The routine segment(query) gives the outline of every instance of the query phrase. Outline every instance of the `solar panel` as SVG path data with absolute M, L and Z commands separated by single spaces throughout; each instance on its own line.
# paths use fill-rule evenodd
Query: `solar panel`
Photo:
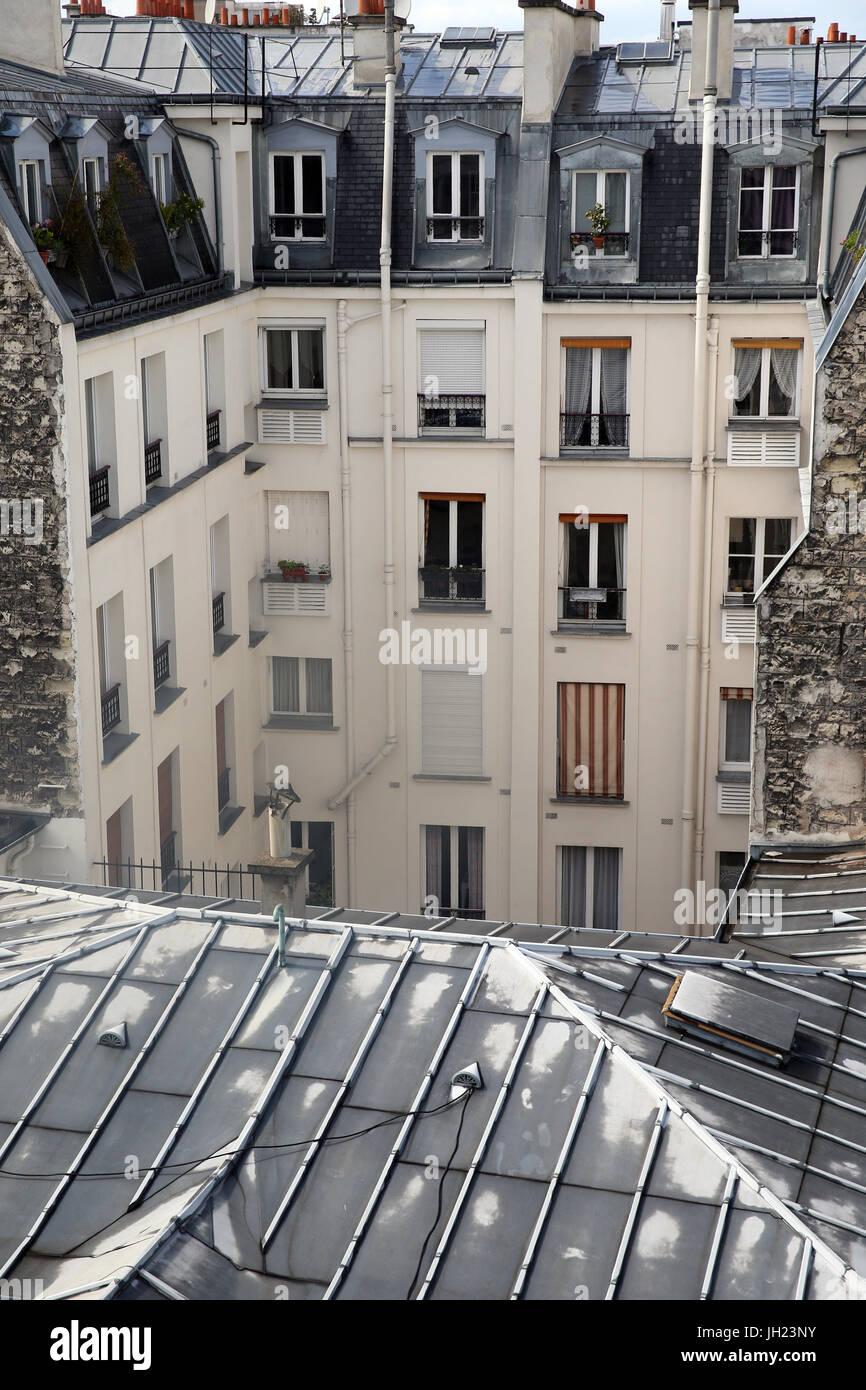
M 452 26 L 445 29 L 440 41 L 440 46 L 493 46 L 495 39 L 495 29 L 491 26 L 485 26 L 473 28 L 463 28 Z

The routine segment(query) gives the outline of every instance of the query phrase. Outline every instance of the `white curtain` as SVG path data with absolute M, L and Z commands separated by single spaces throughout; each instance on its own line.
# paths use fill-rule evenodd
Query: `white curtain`
M 624 446 L 626 441 L 627 385 L 627 373 L 628 351 L 623 348 L 606 348 L 601 350 L 600 396 L 601 413 L 609 418 L 606 422 L 608 437 L 612 444 Z
M 593 907 L 593 927 L 602 930 L 617 930 L 619 923 L 619 883 L 620 849 L 595 848 L 593 852 L 594 858 Z
M 272 657 L 273 706 L 274 712 L 289 713 L 299 713 L 299 659 L 295 657 Z
M 460 827 L 458 831 L 459 843 L 459 877 L 460 895 L 459 908 L 479 913 L 483 911 L 483 827 Z
M 617 587 L 621 589 L 625 588 L 624 574 L 625 524 L 616 522 L 613 526 L 613 537 L 616 571 Z
M 730 762 L 749 763 L 751 755 L 751 727 L 752 701 L 745 699 L 727 699 L 726 704 L 725 749 L 725 761 Z
M 780 390 L 790 400 L 789 413 L 794 413 L 794 398 L 796 393 L 797 361 L 798 354 L 796 349 L 782 348 L 771 348 L 771 366 Z
M 306 705 L 308 714 L 331 714 L 332 708 L 331 659 L 309 658 L 305 660 L 306 676 Z
M 426 895 L 435 897 L 440 907 L 450 907 L 450 887 L 447 896 L 447 901 L 443 899 L 442 884 L 442 842 L 443 830 L 450 834 L 449 827 L 427 826 L 425 830 L 425 873 Z
M 566 348 L 566 372 L 564 409 L 566 414 L 580 416 L 585 415 L 589 406 L 592 377 L 592 348 Z
M 564 846 L 560 848 L 561 871 L 561 903 L 560 920 L 562 925 L 572 927 L 586 927 L 586 849 L 582 847 Z
M 737 402 L 745 401 L 752 389 L 761 366 L 762 350 L 753 348 L 736 348 L 735 353 L 735 386 Z

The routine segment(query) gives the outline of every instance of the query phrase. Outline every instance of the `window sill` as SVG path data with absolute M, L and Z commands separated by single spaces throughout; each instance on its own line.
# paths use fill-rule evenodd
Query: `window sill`
M 269 803 L 269 796 L 264 796 L 254 795 L 253 814 L 253 818 L 257 818 L 268 809 Z
M 252 649 L 258 646 L 269 635 L 268 631 L 254 630 L 250 629 L 248 636 L 248 647 Z
M 154 713 L 158 715 L 166 711 L 181 695 L 185 693 L 186 688 L 163 685 L 157 688 L 155 692 Z
M 278 730 L 339 731 L 339 726 L 335 726 L 332 721 L 332 716 L 323 715 L 277 714 L 271 714 L 262 728 L 273 730 Z
M 324 411 L 329 408 L 328 397 L 319 395 L 300 394 L 296 396 L 284 395 L 272 395 L 262 392 L 261 399 L 256 406 L 256 410 L 317 410 Z
M 102 765 L 107 767 L 139 737 L 138 733 L 122 733 L 112 732 L 103 738 L 103 750 Z
M 556 636 L 599 637 L 609 636 L 620 637 L 632 637 L 632 633 L 626 629 L 625 623 L 607 627 L 599 623 L 588 622 L 584 624 L 576 622 L 572 625 L 567 626 L 561 625 L 550 631 L 550 635 Z
M 566 449 L 561 449 L 558 456 L 561 459 L 575 459 L 582 460 L 600 457 L 604 459 L 627 459 L 631 456 L 629 449 L 615 446 L 600 446 L 577 446 Z
M 213 653 L 214 657 L 219 657 L 239 639 L 239 634 L 217 632 L 214 636 L 214 642 Z
M 469 774 L 447 773 L 432 774 L 428 773 L 417 773 L 412 775 L 412 780 L 429 781 L 454 781 L 480 783 L 489 783 L 493 780 L 491 776 L 485 776 Z
M 802 432 L 802 426 L 798 418 L 762 417 L 743 417 L 728 418 L 726 430 L 730 432 L 778 432 L 783 433 Z
M 413 614 L 437 612 L 462 613 L 471 613 L 475 615 L 490 615 L 492 611 L 484 606 L 484 602 L 439 600 L 419 600 L 419 606 L 410 610 Z
M 219 828 L 218 832 L 219 836 L 224 836 L 243 813 L 245 809 L 243 806 L 225 806 L 219 815 Z
M 627 799 L 589 796 L 555 796 L 548 798 L 552 804 L 579 805 L 623 807 L 631 805 Z

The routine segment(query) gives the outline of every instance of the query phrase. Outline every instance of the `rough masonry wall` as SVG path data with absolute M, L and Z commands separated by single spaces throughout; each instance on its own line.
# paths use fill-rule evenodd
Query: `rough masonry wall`
M 61 450 L 62 362 L 57 325 L 50 319 L 37 285 L 5 229 L 0 225 L 0 806 L 45 809 L 56 815 L 71 815 L 79 806 L 78 750 L 63 455 Z
M 819 374 L 815 465 L 810 533 L 759 605 L 756 668 L 752 842 L 759 843 L 782 839 L 828 843 L 866 838 L 866 789 L 863 782 L 866 751 L 866 300 L 862 294 Z

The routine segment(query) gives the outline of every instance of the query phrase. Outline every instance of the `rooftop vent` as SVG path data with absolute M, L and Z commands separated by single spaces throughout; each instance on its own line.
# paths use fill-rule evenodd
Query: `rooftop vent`
M 98 1045 L 116 1048 L 126 1048 L 128 1044 L 126 1023 L 123 1021 L 115 1025 L 111 1025 L 102 1031 L 97 1038 Z
M 496 30 L 491 26 L 484 26 L 475 28 L 447 27 L 440 40 L 440 47 L 494 47 Z
M 793 1008 L 731 986 L 693 971 L 678 976 L 663 1006 L 666 1026 L 678 1028 L 691 1035 L 779 1067 L 789 1058 L 799 1020 L 799 1013 Z
M 623 66 L 650 64 L 664 64 L 673 61 L 673 41 L 650 41 L 645 43 L 637 42 L 630 42 L 622 43 L 617 47 L 616 60 L 618 65 Z

